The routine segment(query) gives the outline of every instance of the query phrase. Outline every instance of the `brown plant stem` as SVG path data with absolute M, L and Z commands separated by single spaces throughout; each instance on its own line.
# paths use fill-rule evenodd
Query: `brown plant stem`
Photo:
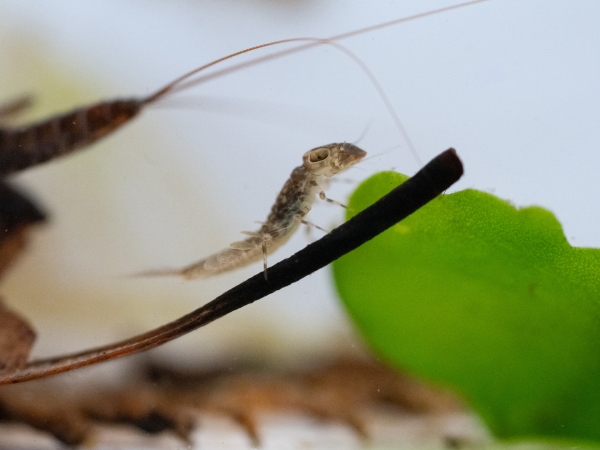
M 411 178 L 369 207 L 319 240 L 268 269 L 268 281 L 261 272 L 194 311 L 168 324 L 129 339 L 78 353 L 30 362 L 22 369 L 0 374 L 0 384 L 12 384 L 42 378 L 151 349 L 192 331 L 295 282 L 325 266 L 371 239 L 414 212 L 446 190 L 463 175 L 463 166 L 454 149 L 449 149 L 437 156 Z

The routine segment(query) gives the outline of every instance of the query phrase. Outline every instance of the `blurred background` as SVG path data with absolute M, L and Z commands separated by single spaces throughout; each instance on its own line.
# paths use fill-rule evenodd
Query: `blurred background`
M 152 108 L 119 131 L 80 154 L 42 166 L 13 178 L 44 206 L 52 220 L 37 231 L 27 251 L 3 283 L 2 294 L 11 306 L 29 318 L 39 333 L 33 356 L 47 356 L 103 344 L 148 330 L 179 317 L 261 270 L 260 264 L 212 279 L 189 282 L 174 278 L 130 278 L 129 274 L 152 268 L 189 265 L 241 238 L 240 231 L 258 228 L 254 221 L 265 219 L 277 193 L 305 151 L 325 143 L 355 140 L 374 157 L 344 175 L 345 182 L 333 183 L 328 196 L 343 202 L 359 182 L 377 171 L 394 169 L 412 175 L 419 167 L 368 79 L 348 57 L 331 47 L 323 46 L 208 82 Z M 600 191 L 600 159 L 598 155 L 600 104 L 600 29 L 596 26 L 600 5 L 592 1 L 490 1 L 343 40 L 376 75 L 403 122 L 423 163 L 452 145 L 465 162 L 466 174 L 455 189 L 475 188 L 491 192 L 520 206 L 537 204 L 555 212 L 573 246 L 599 246 L 597 195 Z M 209 61 L 250 46 L 291 37 L 324 37 L 453 4 L 447 1 L 243 1 L 222 0 L 154 2 L 25 2 L 2 0 L 0 6 L 0 99 L 8 100 L 23 94 L 33 94 L 36 104 L 28 118 L 34 120 L 101 100 L 147 95 L 178 76 Z M 216 361 L 259 360 L 290 366 L 314 357 L 362 351 L 363 347 L 337 301 L 328 268 L 154 352 L 179 364 L 209 365 Z M 328 229 L 342 222 L 342 209 L 328 204 L 315 206 L 308 218 Z M 270 265 L 300 249 L 320 234 L 313 230 L 312 237 L 300 232 L 270 259 Z M 119 366 L 119 362 L 106 365 L 105 371 Z

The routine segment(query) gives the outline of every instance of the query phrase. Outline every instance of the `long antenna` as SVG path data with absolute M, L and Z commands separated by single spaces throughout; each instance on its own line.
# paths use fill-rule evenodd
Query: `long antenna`
M 248 48 L 218 59 L 212 62 L 191 71 L 165 86 L 147 98 L 145 102 L 150 102 L 163 96 L 168 92 L 176 92 L 194 85 L 199 84 L 235 71 L 264 62 L 299 52 L 320 45 L 325 42 L 334 42 L 388 27 L 426 17 L 484 2 L 488 0 L 473 0 L 463 3 L 397 19 L 380 24 L 366 27 L 360 29 L 347 32 L 323 39 L 309 38 L 296 38 L 277 41 Z M 301 42 L 302 41 L 309 42 L 289 49 L 283 50 L 248 61 L 236 64 L 227 68 L 215 71 L 184 83 L 187 80 L 197 74 L 215 65 L 240 55 L 246 53 L 262 48 L 285 43 Z
M 285 56 L 324 44 L 330 45 L 343 53 L 356 63 L 374 87 L 411 153 L 418 165 L 422 166 L 422 162 L 416 149 L 407 131 L 393 105 L 387 96 L 383 88 L 375 76 L 361 59 L 347 48 L 336 42 L 340 40 L 410 21 L 483 2 L 488 0 L 474 0 L 406 17 L 344 33 L 323 39 L 307 37 L 303 38 L 294 38 L 275 41 L 247 48 L 222 57 L 195 69 L 179 77 L 144 99 L 143 103 L 147 104 L 155 102 L 168 95 L 183 91 L 197 85 L 247 67 Z M 305 42 L 304 44 L 288 49 L 279 51 L 222 69 L 194 78 L 194 76 L 212 67 L 231 59 L 253 51 L 272 46 L 295 42 Z

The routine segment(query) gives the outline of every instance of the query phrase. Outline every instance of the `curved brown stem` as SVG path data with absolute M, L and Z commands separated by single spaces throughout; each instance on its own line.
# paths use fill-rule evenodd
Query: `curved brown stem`
M 447 189 L 463 175 L 463 166 L 454 149 L 449 149 L 432 160 L 410 179 L 366 209 L 316 242 L 268 269 L 268 280 L 260 273 L 233 288 L 202 307 L 166 325 L 126 340 L 78 353 L 30 362 L 25 368 L 0 375 L 0 384 L 17 383 L 42 378 L 150 349 L 188 333 L 295 282 L 323 267 L 366 242 L 414 212 Z

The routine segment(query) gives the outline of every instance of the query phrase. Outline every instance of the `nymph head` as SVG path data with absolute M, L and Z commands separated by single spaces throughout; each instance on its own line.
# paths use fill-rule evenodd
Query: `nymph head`
M 305 153 L 303 157 L 303 165 L 306 170 L 314 175 L 322 175 L 330 177 L 347 169 L 361 160 L 366 155 L 365 151 L 349 143 L 335 143 L 324 146 L 315 148 Z

